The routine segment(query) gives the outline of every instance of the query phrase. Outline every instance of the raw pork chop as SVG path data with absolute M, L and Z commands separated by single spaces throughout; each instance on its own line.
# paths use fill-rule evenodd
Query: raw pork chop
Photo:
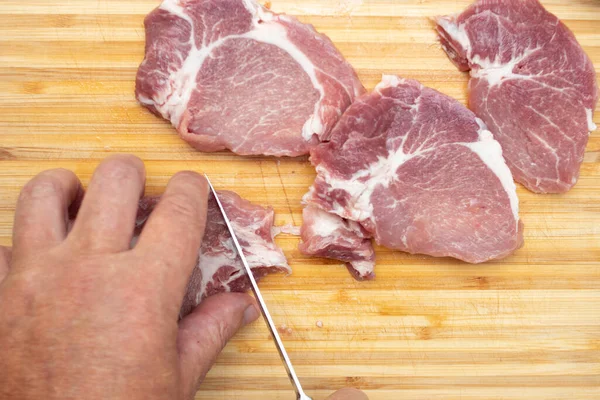
M 207 220 L 204 237 L 199 253 L 198 263 L 191 276 L 180 313 L 182 318 L 186 315 L 207 296 L 223 292 L 242 292 L 250 289 L 250 283 L 238 257 L 232 240 L 214 197 L 211 195 L 208 203 Z M 280 272 L 292 273 L 282 250 L 276 245 L 272 234 L 274 214 L 273 210 L 253 204 L 231 191 L 219 191 L 219 197 L 229 217 L 255 277 L 259 279 L 270 273 Z M 146 197 L 140 201 L 132 247 L 136 243 L 145 223 L 158 201 L 160 197 Z
M 334 214 L 328 213 L 316 207 L 308 206 L 303 209 L 303 224 L 301 230 L 302 241 L 298 249 L 304 254 L 336 259 L 344 261 L 351 274 L 358 280 L 374 279 L 375 255 L 369 235 L 361 225 L 356 222 L 345 220 Z
M 351 66 L 347 63 L 328 38 L 293 17 L 273 13 L 251 0 L 164 0 L 161 6 L 146 16 L 146 56 L 138 71 L 135 93 L 139 101 L 155 113 L 171 121 L 185 140 L 201 151 L 217 151 L 227 148 L 239 154 L 256 155 L 296 156 L 308 153 L 310 147 L 326 139 L 341 114 L 364 89 Z
M 385 76 L 372 94 L 359 97 L 345 113 L 332 133 L 331 141 L 320 145 L 311 151 L 311 161 L 317 170 L 317 178 L 304 198 L 305 202 L 346 219 L 358 222 L 383 246 L 408 252 L 453 257 L 473 263 L 502 258 L 513 252 L 522 245 L 522 228 L 518 214 L 518 201 L 515 184 L 502 156 L 501 148 L 481 121 L 470 111 L 455 100 L 415 81 L 401 79 L 394 76 Z
M 438 18 L 437 27 L 442 46 L 450 58 L 462 71 L 471 70 L 469 106 L 485 122 L 502 146 L 504 155 L 515 179 L 532 191 L 543 193 L 567 192 L 577 181 L 589 133 L 596 128 L 592 121 L 592 112 L 597 102 L 598 92 L 593 65 L 569 29 L 536 0 L 479 0 L 460 15 Z

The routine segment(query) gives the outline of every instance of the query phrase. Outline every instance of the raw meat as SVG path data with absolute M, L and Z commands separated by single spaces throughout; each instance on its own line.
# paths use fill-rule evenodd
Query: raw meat
M 543 193 L 567 192 L 577 181 L 589 133 L 596 128 L 592 121 L 592 113 L 598 98 L 598 89 L 593 65 L 569 29 L 554 15 L 546 11 L 537 0 L 479 0 L 460 15 L 437 18 L 437 29 L 444 50 L 461 71 L 470 70 L 471 78 L 469 85 L 469 106 L 486 124 L 502 146 L 504 155 L 515 179 L 532 191 Z
M 328 38 L 293 17 L 273 13 L 252 0 L 164 0 L 162 4 L 146 17 L 146 56 L 137 73 L 136 91 L 137 99 L 155 113 L 171 121 L 183 138 L 200 151 L 214 151 L 229 149 L 237 154 L 256 155 L 296 156 L 306 154 L 312 146 L 326 139 L 341 114 L 364 89 L 352 67 L 347 63 Z
M 308 206 L 303 209 L 303 224 L 301 230 L 302 241 L 298 248 L 303 254 L 338 259 L 346 262 L 346 266 L 352 275 L 358 280 L 366 280 L 374 278 L 375 255 L 368 232 L 357 222 L 345 220 L 334 214 L 328 213 L 316 207 Z
M 182 309 L 182 314 L 186 314 L 205 297 L 218 293 L 230 291 L 239 292 L 250 290 L 250 283 L 247 277 L 243 266 L 237 254 L 234 244 L 214 197 L 210 196 L 209 201 L 207 223 L 205 234 L 199 254 L 198 266 L 192 275 Z M 287 260 L 281 249 L 275 244 L 272 231 L 273 227 L 274 211 L 270 208 L 266 209 L 243 199 L 233 192 L 219 191 L 219 198 L 227 214 L 254 275 L 257 280 L 271 273 L 279 272 L 292 273 Z
M 311 161 L 317 170 L 317 178 L 304 199 L 306 203 L 360 224 L 383 246 L 408 252 L 440 256 L 449 256 L 474 263 L 506 257 L 522 245 L 522 227 L 518 214 L 518 201 L 515 184 L 502 156 L 501 148 L 481 121 L 470 111 L 455 100 L 417 82 L 392 76 L 385 76 L 372 94 L 362 96 L 347 110 L 332 133 L 331 141 L 320 145 L 311 151 Z
M 203 241 L 199 253 L 198 263 L 191 276 L 180 313 L 181 318 L 186 315 L 206 297 L 223 292 L 242 292 L 250 289 L 250 283 L 235 249 L 234 245 L 214 197 L 211 195 L 208 202 L 207 219 Z M 265 208 L 253 204 L 231 191 L 218 191 L 219 197 L 236 233 L 245 255 L 257 280 L 270 273 L 281 272 L 290 274 L 291 270 L 282 251 L 274 242 L 273 227 L 274 211 L 270 208 Z M 146 221 L 159 200 L 159 197 L 146 197 L 140 200 L 132 246 L 136 243 Z

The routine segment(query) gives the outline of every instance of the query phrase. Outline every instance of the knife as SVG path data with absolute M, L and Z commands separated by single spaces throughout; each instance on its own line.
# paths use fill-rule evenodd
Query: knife
M 287 373 L 296 393 L 297 400 L 312 400 L 309 396 L 305 394 L 291 362 L 276 328 L 253 275 L 250 267 L 239 243 L 230 221 L 208 176 L 204 174 L 213 195 L 217 203 L 233 241 L 237 252 L 244 266 L 247 275 L 250 281 L 252 290 L 259 305 L 262 314 L 267 324 L 269 330 L 275 342 L 277 349 L 286 369 Z

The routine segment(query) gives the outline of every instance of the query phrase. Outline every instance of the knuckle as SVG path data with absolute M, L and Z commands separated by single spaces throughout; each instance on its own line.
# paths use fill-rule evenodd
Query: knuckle
M 40 296 L 41 291 L 40 288 L 40 280 L 38 275 L 35 271 L 19 270 L 19 271 L 11 275 L 6 278 L 5 294 L 7 299 L 13 299 L 13 305 L 18 305 L 25 306 L 30 309 L 33 308 L 34 303 L 34 299 Z M 10 307 L 8 308 L 18 310 L 17 312 L 23 312 L 22 308 L 18 307 Z
M 143 165 L 141 161 L 138 157 L 127 155 L 122 155 L 118 156 L 112 156 L 102 163 L 98 168 L 100 176 L 105 179 L 121 181 L 128 181 L 140 177 L 142 173 Z
M 227 343 L 229 338 L 229 328 L 227 324 L 222 317 L 220 318 L 212 313 L 205 313 L 205 321 L 207 326 L 211 327 L 211 338 L 214 344 L 222 349 Z
M 190 223 L 197 221 L 198 212 L 195 206 L 196 203 L 186 195 L 178 193 L 176 194 L 171 194 L 163 197 L 162 201 L 164 202 L 164 205 L 170 214 L 184 218 L 189 219 Z
M 21 200 L 30 200 L 47 199 L 53 197 L 59 197 L 63 195 L 63 189 L 60 180 L 55 177 L 54 172 L 56 171 L 48 171 L 38 175 L 26 184 L 21 192 L 20 197 Z

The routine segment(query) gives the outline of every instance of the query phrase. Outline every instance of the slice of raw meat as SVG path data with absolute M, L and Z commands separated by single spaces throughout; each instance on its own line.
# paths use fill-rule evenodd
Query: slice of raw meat
M 344 218 L 358 222 L 383 246 L 408 252 L 454 257 L 474 264 L 507 256 L 522 245 L 522 228 L 518 214 L 518 200 L 512 176 L 502 156 L 501 148 L 481 121 L 469 110 L 453 99 L 415 81 L 385 76 L 372 94 L 359 97 L 345 113 L 332 133 L 330 142 L 321 144 L 311 151 L 311 161 L 317 170 L 317 177 L 303 201 Z
M 155 113 L 171 121 L 183 138 L 200 151 L 214 151 L 229 149 L 237 154 L 256 155 L 296 156 L 308 153 L 310 147 L 326 139 L 341 114 L 364 89 L 350 64 L 345 61 L 328 37 L 319 33 L 310 25 L 303 24 L 294 17 L 273 13 L 253 0 L 164 0 L 161 5 L 146 17 L 146 56 L 137 73 L 136 94 L 139 101 Z
M 299 250 L 305 255 L 320 256 L 345 261 L 349 272 L 358 280 L 374 279 L 375 255 L 368 232 L 357 222 L 345 220 L 336 215 L 308 205 L 303 211 L 303 224 L 301 228 L 301 235 L 302 241 L 299 246 Z
M 250 284 L 241 261 L 238 256 L 232 239 L 214 197 L 210 196 L 209 201 L 207 223 L 205 234 L 199 254 L 198 266 L 192 275 L 182 309 L 183 314 L 190 310 L 205 297 L 218 293 L 231 291 L 238 292 L 250 290 Z M 271 273 L 279 272 L 292 273 L 287 260 L 281 249 L 274 243 L 273 230 L 274 211 L 270 208 L 265 208 L 251 203 L 232 192 L 226 191 L 219 191 L 219 198 L 227 214 L 254 275 L 257 280 Z
M 185 316 L 206 297 L 223 292 L 243 292 L 250 289 L 250 283 L 236 251 L 235 246 L 214 197 L 209 195 L 206 229 L 199 253 L 198 263 L 191 276 L 181 310 L 181 317 Z M 218 191 L 220 199 L 255 277 L 258 280 L 270 273 L 278 272 L 291 273 L 287 260 L 281 249 L 274 242 L 273 230 L 274 211 L 270 208 L 266 208 L 253 204 L 231 191 Z M 141 200 L 136 231 L 139 233 L 159 198 L 148 198 Z
M 223 292 L 243 292 L 250 289 L 250 284 L 223 218 L 214 197 L 209 195 L 206 226 L 197 264 L 191 275 L 180 313 L 181 318 L 185 316 L 206 297 Z M 282 251 L 274 242 L 274 234 L 277 230 L 273 227 L 274 213 L 271 207 L 266 208 L 253 204 L 231 191 L 218 191 L 220 199 L 234 229 L 255 277 L 258 280 L 270 273 L 281 272 L 289 274 L 291 270 Z M 140 200 L 133 239 L 130 246 L 134 247 L 145 223 L 161 197 L 146 197 Z
M 470 70 L 469 94 L 469 106 L 486 124 L 502 146 L 504 155 L 515 179 L 532 191 L 542 193 L 558 193 L 568 191 L 577 181 L 589 133 L 596 128 L 592 121 L 592 114 L 598 98 L 598 89 L 593 65 L 569 29 L 554 15 L 546 11 L 537 0 L 479 0 L 460 15 L 437 18 L 437 30 L 444 50 L 461 71 Z

